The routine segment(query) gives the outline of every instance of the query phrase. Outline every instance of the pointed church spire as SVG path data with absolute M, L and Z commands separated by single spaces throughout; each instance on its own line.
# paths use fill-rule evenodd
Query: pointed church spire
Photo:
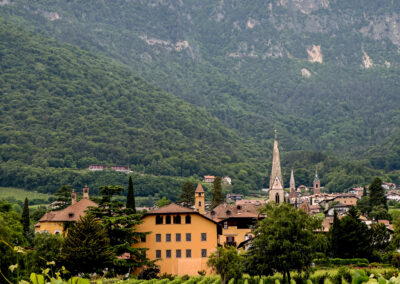
M 281 171 L 280 160 L 277 135 L 277 131 L 275 128 L 275 136 L 273 152 L 273 157 L 271 173 L 270 178 L 270 189 L 272 188 L 275 181 L 275 178 L 278 177 L 279 181 L 283 188 L 283 183 Z
M 295 188 L 295 182 L 293 169 L 291 170 L 290 185 L 290 189 Z
M 317 166 L 316 168 L 314 181 L 319 181 L 318 171 L 317 170 Z
M 270 179 L 269 201 L 272 202 L 281 203 L 285 202 L 284 195 L 284 184 L 282 178 L 280 162 L 278 143 L 277 136 L 277 131 L 275 128 L 275 136 L 273 152 L 273 158 Z
M 289 197 L 290 199 L 296 197 L 296 191 L 295 182 L 293 169 L 291 170 L 290 185 L 290 192 Z

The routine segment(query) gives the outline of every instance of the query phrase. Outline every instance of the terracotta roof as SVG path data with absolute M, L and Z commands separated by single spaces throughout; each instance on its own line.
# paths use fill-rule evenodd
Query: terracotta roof
M 85 215 L 85 211 L 90 207 L 98 207 L 98 204 L 94 202 L 89 199 L 83 199 L 78 202 L 72 205 L 71 205 L 64 209 L 59 211 L 52 211 L 45 214 L 39 221 L 40 222 L 58 222 L 75 221 L 79 220 L 80 216 L 84 216 Z
M 204 178 L 215 178 L 215 176 L 207 175 L 205 175 Z
M 157 214 L 176 213 L 197 213 L 197 212 L 189 208 L 184 207 L 176 204 L 174 203 L 172 203 L 170 204 L 155 210 L 148 211 L 147 214 L 147 215 L 152 214 Z
M 386 225 L 386 226 L 390 225 L 390 222 L 387 220 L 381 219 L 383 220 L 378 220 L 378 223 L 382 223 Z
M 199 182 L 195 191 L 195 193 L 200 193 L 200 192 L 204 193 L 204 190 L 201 184 Z
M 230 218 L 257 218 L 261 215 L 258 212 L 258 206 L 257 206 L 253 204 L 245 204 L 241 205 L 229 204 L 224 203 L 219 205 L 210 212 L 207 213 L 206 216 L 212 219 L 217 221 L 221 221 Z

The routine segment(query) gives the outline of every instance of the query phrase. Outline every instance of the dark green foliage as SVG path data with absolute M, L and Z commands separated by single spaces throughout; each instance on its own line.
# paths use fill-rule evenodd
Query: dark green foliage
M 61 250 L 64 239 L 61 235 L 54 235 L 47 233 L 41 233 L 39 234 L 35 234 L 35 236 L 33 244 L 34 250 L 30 257 L 30 261 L 32 265 L 32 270 L 40 274 L 42 268 L 46 267 L 48 262 L 55 262 L 54 270 L 58 270 L 61 266 L 62 262 L 61 255 Z
M 133 248 L 131 244 L 139 242 L 140 238 L 144 234 L 135 232 L 135 226 L 141 222 L 141 214 L 135 213 L 133 209 L 125 207 L 123 203 L 115 199 L 114 197 L 118 197 L 124 190 L 124 188 L 120 186 L 105 186 L 100 188 L 101 199 L 99 205 L 99 207 L 90 209 L 89 212 L 99 219 L 104 228 L 109 239 L 109 245 L 112 251 L 115 256 L 121 256 L 129 254 L 129 259 L 114 259 L 113 263 L 109 267 L 114 269 L 117 274 L 124 274 L 128 272 L 130 268 L 137 268 L 150 263 L 146 257 L 144 248 Z
M 378 206 L 383 205 L 386 210 L 388 209 L 387 202 L 387 201 L 384 188 L 382 186 L 382 180 L 379 178 L 375 178 L 371 183 L 369 186 L 370 198 L 370 204 L 371 208 Z
M 283 282 L 288 281 L 290 284 L 290 270 L 296 270 L 300 273 L 309 268 L 313 259 L 316 254 L 314 229 L 315 230 L 321 226 L 321 222 L 311 217 L 301 210 L 296 209 L 287 203 L 279 205 L 267 205 L 263 211 L 267 217 L 260 222 L 255 232 L 257 237 L 253 240 L 253 245 L 246 260 L 247 262 L 247 269 L 250 274 L 263 275 L 268 275 L 273 273 L 273 271 L 280 271 L 283 275 Z
M 55 200 L 60 202 L 57 207 L 56 210 L 60 210 L 65 208 L 71 205 L 71 194 L 73 189 L 72 189 L 71 185 L 64 185 L 58 189 L 54 194 Z
M 191 181 L 187 181 L 181 186 L 180 202 L 184 204 L 182 205 L 186 207 L 191 207 L 194 203 L 195 192 L 195 188 L 192 182 Z
M 27 243 L 24 234 L 23 227 L 21 223 L 21 216 L 16 212 L 12 209 L 12 205 L 0 199 L 0 265 L 0 269 L 3 274 L 10 279 L 14 281 L 13 275 L 9 269 L 9 266 L 17 263 L 17 253 L 14 252 L 14 246 L 20 246 L 24 247 Z
M 164 196 L 156 202 L 157 206 L 160 208 L 165 206 L 171 204 L 171 201 Z
M 127 195 L 126 208 L 134 209 L 133 210 L 133 212 L 136 213 L 135 197 L 134 192 L 132 180 L 132 178 L 130 175 L 129 178 L 128 191 Z
M 224 202 L 224 198 L 222 194 L 222 190 L 221 177 L 217 176 L 216 176 L 213 183 L 212 193 L 211 191 L 212 196 L 211 205 L 210 204 L 211 209 L 215 208 L 216 207 L 220 204 Z
M 98 222 L 92 214 L 87 214 L 86 216 L 81 218 L 69 231 L 62 246 L 62 252 L 61 256 L 65 265 L 72 274 L 75 275 L 79 273 L 102 273 L 103 269 L 112 265 L 115 255 L 110 246 L 110 240 L 107 235 L 107 232 L 100 222 Z
M 346 216 L 341 219 L 335 218 L 329 234 L 330 237 L 331 251 L 334 257 L 345 258 L 369 258 L 371 255 L 371 243 L 369 231 L 367 225 L 360 220 L 358 211 L 355 207 L 351 207 Z
M 21 222 L 23 226 L 23 231 L 26 238 L 30 235 L 30 222 L 29 205 L 28 198 L 25 198 L 23 210 L 21 218 Z
M 386 227 L 385 224 L 381 223 L 374 223 L 372 224 L 371 225 L 370 231 L 371 237 L 371 242 L 372 248 L 380 252 L 381 253 L 385 251 L 389 244 L 391 236 L 390 233 Z
M 216 273 L 220 274 L 221 278 L 221 283 L 226 284 L 230 279 L 234 279 L 235 282 L 242 278 L 243 270 L 243 256 L 240 255 L 238 251 L 235 247 L 227 247 L 229 248 L 218 247 L 216 252 L 212 253 L 207 261 L 207 265 L 213 269 Z

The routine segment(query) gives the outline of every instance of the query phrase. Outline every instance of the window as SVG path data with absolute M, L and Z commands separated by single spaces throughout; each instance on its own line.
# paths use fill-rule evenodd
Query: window
M 167 214 L 166 218 L 165 222 L 166 220 L 166 224 L 171 224 L 171 217 L 172 216 L 168 215 Z
M 161 258 L 161 250 L 156 250 L 156 258 Z
M 186 258 L 191 258 L 191 249 L 186 249 Z
M 228 223 L 229 222 L 225 221 L 223 227 L 223 229 L 228 229 Z
M 176 242 L 180 242 L 181 240 L 181 234 L 180 233 L 176 233 Z
M 182 250 L 178 249 L 176 251 L 176 258 L 181 258 L 181 251 Z
M 201 241 L 207 241 L 207 234 L 205 233 L 201 233 Z
M 198 204 L 199 207 L 201 207 L 201 201 L 199 201 Z
M 187 224 L 191 224 L 191 216 L 190 215 L 186 215 L 185 219 L 185 223 Z
M 176 224 L 181 224 L 181 216 L 179 215 L 175 216 L 173 218 L 173 223 Z
M 186 233 L 186 241 L 189 242 L 191 241 L 191 233 Z
M 201 257 L 205 258 L 206 256 L 207 258 L 207 249 L 201 249 Z
M 73 218 L 74 217 L 74 213 L 68 213 L 69 218 Z
M 146 242 L 146 235 L 143 235 L 141 236 L 140 237 L 141 242 Z
M 171 234 L 166 234 L 166 242 L 171 242 Z
M 171 250 L 166 250 L 166 258 L 171 258 Z
M 161 234 L 156 234 L 156 242 L 161 242 Z
M 163 224 L 163 216 L 157 215 L 156 218 L 156 224 Z

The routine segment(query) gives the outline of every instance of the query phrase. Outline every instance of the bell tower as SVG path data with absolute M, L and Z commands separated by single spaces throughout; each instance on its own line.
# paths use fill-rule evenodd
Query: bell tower
M 76 197 L 76 191 L 75 193 L 74 188 L 71 193 L 71 203 L 72 205 L 76 203 L 77 202 Z
M 83 189 L 83 199 L 89 199 L 89 189 L 86 184 L 85 187 Z
M 277 131 L 275 128 L 275 136 L 273 152 L 273 158 L 270 179 L 269 202 L 283 203 L 285 202 L 284 197 L 284 192 L 283 181 L 281 171 L 279 152 L 277 135 Z
M 313 187 L 314 195 L 316 194 L 320 194 L 320 180 L 318 176 L 317 168 L 316 167 L 315 178 L 314 176 Z
M 205 214 L 205 193 L 203 188 L 201 184 L 199 182 L 195 191 L 195 211 L 199 212 L 201 214 Z

